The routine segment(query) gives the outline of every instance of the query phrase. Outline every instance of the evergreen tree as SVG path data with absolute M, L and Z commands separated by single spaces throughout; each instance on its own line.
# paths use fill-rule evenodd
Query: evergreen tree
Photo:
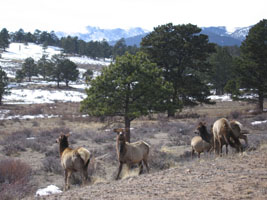
M 77 69 L 77 65 L 73 62 L 68 59 L 64 59 L 60 64 L 60 66 L 59 66 L 61 70 L 61 80 L 64 81 L 67 87 L 69 86 L 69 82 L 72 81 L 76 81 L 78 79 L 79 75 L 79 71 Z
M 65 59 L 63 55 L 61 54 L 57 55 L 53 55 L 51 60 L 53 65 L 52 76 L 51 76 L 53 80 L 54 80 L 57 82 L 57 86 L 59 89 L 59 85 L 62 80 L 61 77 L 62 77 L 61 73 L 62 73 L 61 67 L 64 59 Z
M 83 78 L 85 78 L 86 85 L 87 83 L 88 85 L 93 78 L 93 71 L 90 69 L 89 69 L 83 74 Z
M 2 68 L 0 65 L 0 105 L 2 105 L 2 103 L 3 95 L 8 94 L 8 87 L 7 89 L 8 83 L 8 78 L 6 73 Z
M 5 49 L 9 47 L 10 42 L 9 41 L 9 37 L 10 37 L 8 32 L 6 28 L 3 28 L 0 33 L 0 48 L 2 48 L 5 52 Z
M 39 61 L 37 62 L 38 74 L 39 74 L 44 78 L 42 79 L 47 80 L 47 77 L 51 76 L 53 68 L 53 66 L 51 60 L 48 60 L 47 57 L 48 57 L 47 55 L 43 55 Z
M 113 59 L 116 59 L 117 56 L 121 56 L 124 55 L 127 50 L 127 46 L 124 38 L 123 38 L 119 40 L 118 40 L 114 46 L 113 49 L 113 54 L 112 52 L 113 56 Z
M 26 58 L 22 65 L 22 71 L 24 75 L 25 73 L 25 77 L 28 77 L 28 80 L 30 83 L 32 76 L 37 76 L 38 74 L 37 65 L 36 65 L 34 60 L 32 59 L 34 58 L 28 57 L 30 58 Z
M 242 92 L 248 94 L 257 95 L 258 107 L 260 111 L 263 111 L 263 106 L 264 100 L 267 96 L 267 35 L 267 20 L 263 19 L 258 23 L 251 28 L 246 38 L 242 43 L 240 48 L 241 50 L 241 56 L 236 59 L 235 72 L 235 79 L 229 82 L 227 89 L 231 92 L 237 96 L 233 97 L 236 97 L 240 96 Z M 229 87 L 232 86 L 233 88 Z
M 148 53 L 153 62 L 157 63 L 158 67 L 162 69 L 165 80 L 170 83 L 169 93 L 166 97 L 166 101 L 165 101 L 168 112 L 168 116 L 174 116 L 177 109 L 182 109 L 184 105 L 196 105 L 199 103 L 210 103 L 207 98 L 210 93 L 208 88 L 204 81 L 201 78 L 201 74 L 208 71 L 210 67 L 207 61 L 209 54 L 215 52 L 214 44 L 208 43 L 208 36 L 200 34 L 201 29 L 194 25 L 189 24 L 185 25 L 179 25 L 175 26 L 171 23 L 156 27 L 151 33 L 144 37 L 141 43 L 141 49 Z
M 233 58 L 228 51 L 228 47 L 224 47 L 216 46 L 216 53 L 212 54 L 210 58 L 209 57 L 209 61 L 212 67 L 211 71 L 208 78 L 210 83 L 212 83 L 212 89 L 215 89 L 216 94 L 221 96 L 224 92 L 224 88 L 229 80 L 233 78 Z
M 22 82 L 25 77 L 25 74 L 22 69 L 20 69 L 16 71 L 16 78 L 15 76 L 16 81 L 20 83 L 21 82 Z
M 79 75 L 79 71 L 77 69 L 77 65 L 68 59 L 61 55 L 55 55 L 52 57 L 53 67 L 52 76 L 57 83 L 58 88 L 61 81 L 64 81 L 67 87 L 70 81 L 75 81 L 77 80 Z
M 26 41 L 25 38 L 25 33 L 23 29 L 19 29 L 19 31 L 15 32 L 13 35 L 13 40 L 14 42 L 18 42 L 22 43 Z
M 81 102 L 81 110 L 92 116 L 123 116 L 126 129 L 130 130 L 131 121 L 143 115 L 147 115 L 151 112 L 155 112 L 161 108 L 159 104 L 160 95 L 162 94 L 161 90 L 164 90 L 163 80 L 161 77 L 161 70 L 157 68 L 155 64 L 150 62 L 145 54 L 140 52 L 139 54 L 133 55 L 127 53 L 123 56 L 117 58 L 114 64 L 104 68 L 101 75 L 97 77 L 90 82 L 91 87 L 86 90 L 87 94 L 87 98 Z M 130 132 L 127 132 L 127 141 L 130 141 Z

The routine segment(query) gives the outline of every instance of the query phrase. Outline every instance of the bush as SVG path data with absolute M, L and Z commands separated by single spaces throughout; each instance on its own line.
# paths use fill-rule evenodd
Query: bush
M 42 163 L 43 163 L 43 170 L 46 172 L 48 172 L 56 174 L 63 174 L 63 170 L 61 165 L 60 164 L 60 159 L 61 158 L 52 156 L 48 156 L 46 157 L 45 157 Z
M 7 159 L 0 161 L 0 189 L 1 199 L 8 199 L 6 200 L 13 199 L 21 199 L 32 192 L 33 192 L 34 187 L 33 186 L 30 182 L 32 174 L 32 170 L 28 164 L 26 164 L 19 160 Z
M 31 133 L 31 131 L 27 129 L 25 129 L 21 131 L 13 132 L 12 134 L 5 137 L 4 138 L 0 143 L 2 146 L 3 144 L 3 150 L 4 154 L 8 156 L 16 154 L 21 151 L 25 151 L 26 149 L 26 138 L 30 137 Z

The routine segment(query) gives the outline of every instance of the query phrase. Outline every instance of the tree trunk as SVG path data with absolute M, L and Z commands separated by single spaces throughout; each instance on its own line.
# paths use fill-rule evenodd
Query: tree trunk
M 126 137 L 126 142 L 129 142 L 130 144 L 130 124 L 131 122 L 129 118 L 127 117 L 125 117 L 125 123 Z
M 171 108 L 169 109 L 168 110 L 168 117 L 175 117 L 175 110 Z
M 263 112 L 264 98 L 263 92 L 259 92 L 258 96 L 259 94 L 258 101 L 258 108 L 260 112 Z

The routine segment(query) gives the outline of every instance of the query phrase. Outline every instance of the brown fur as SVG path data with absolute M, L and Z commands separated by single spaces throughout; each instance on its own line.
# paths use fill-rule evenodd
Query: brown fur
M 230 125 L 232 129 L 234 134 L 237 138 L 242 139 L 245 141 L 247 147 L 248 143 L 248 140 L 246 135 L 244 134 L 248 134 L 248 131 L 244 130 L 243 129 L 243 125 L 239 122 L 235 120 L 231 120 L 233 121 L 230 121 Z
M 237 151 L 242 151 L 242 146 L 238 138 L 235 136 L 228 120 L 224 118 L 220 118 L 222 119 L 218 119 L 213 125 L 213 129 L 212 127 L 213 132 L 214 146 L 215 153 L 222 155 L 222 149 L 223 145 L 226 145 L 226 154 L 228 154 L 228 150 L 227 146 L 229 145 L 232 147 L 236 148 Z
M 125 134 L 125 130 L 123 129 L 113 129 L 115 130 L 113 131 L 117 133 L 117 144 L 116 146 L 117 150 L 117 154 L 119 162 L 119 168 L 116 180 L 118 180 L 122 169 L 123 164 L 128 164 L 126 165 L 130 168 L 132 164 L 138 164 L 139 166 L 139 173 L 140 175 L 143 171 L 143 166 L 142 161 L 145 165 L 147 170 L 147 172 L 149 172 L 149 168 L 147 163 L 149 151 L 149 145 L 143 141 L 133 142 L 135 143 L 130 143 L 126 142 Z
M 90 160 L 90 152 L 86 149 L 82 147 L 81 147 L 74 149 L 70 148 L 69 145 L 68 140 L 69 134 L 65 135 L 63 134 L 57 139 L 57 143 L 59 143 L 59 150 L 60 154 L 61 164 L 64 170 L 65 176 L 65 184 L 64 188 L 65 192 L 70 187 L 69 180 L 70 177 L 73 172 L 80 172 L 83 178 L 83 185 L 84 185 L 88 178 L 88 174 L 87 170 Z
M 198 153 L 198 158 L 200 158 L 200 154 L 203 152 L 207 152 L 211 151 L 213 142 L 213 138 L 211 134 L 209 134 L 207 130 L 206 125 L 205 123 L 200 122 L 195 132 L 195 134 L 196 134 L 200 135 L 198 136 L 193 137 L 191 141 L 191 145 L 192 149 L 191 155 L 192 159 L 195 151 L 196 152 Z

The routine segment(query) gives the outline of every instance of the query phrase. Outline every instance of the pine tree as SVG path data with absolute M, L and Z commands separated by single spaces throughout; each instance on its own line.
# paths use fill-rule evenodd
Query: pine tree
M 37 76 L 38 74 L 37 65 L 36 65 L 34 60 L 32 59 L 34 58 L 28 57 L 30 58 L 26 58 L 22 65 L 22 70 L 25 75 L 25 77 L 28 77 L 28 80 L 30 83 L 32 76 Z
M 216 53 L 212 54 L 210 58 L 209 57 L 209 61 L 211 65 L 211 71 L 209 74 L 209 81 L 212 85 L 212 89 L 215 89 L 216 94 L 221 96 L 224 92 L 224 87 L 226 86 L 227 82 L 233 78 L 233 58 L 228 51 L 228 47 L 224 47 L 216 46 Z
M 9 37 L 10 37 L 8 32 L 7 29 L 3 28 L 0 33 L 0 48 L 2 48 L 5 52 L 5 49 L 9 47 L 10 42 L 9 41 Z
M 242 95 L 241 94 L 241 88 L 243 93 L 249 94 L 257 96 L 258 108 L 261 111 L 263 111 L 263 106 L 264 100 L 267 96 L 267 35 L 267 20 L 263 19 L 258 23 L 251 28 L 246 38 L 242 43 L 240 48 L 241 50 L 241 56 L 236 60 L 235 71 L 235 78 L 228 84 L 236 87 L 234 88 L 227 87 L 230 91 L 238 96 Z
M 174 116 L 177 109 L 182 109 L 184 105 L 196 105 L 199 103 L 210 103 L 208 99 L 209 90 L 205 82 L 201 78 L 201 74 L 208 71 L 210 67 L 207 61 L 209 54 L 215 52 L 214 44 L 208 43 L 208 36 L 200 34 L 201 29 L 194 25 L 189 24 L 185 25 L 179 25 L 175 26 L 171 23 L 156 27 L 151 33 L 144 37 L 141 43 L 141 49 L 148 53 L 153 62 L 157 63 L 158 67 L 163 70 L 163 76 L 170 86 L 168 96 L 167 94 L 165 103 L 168 108 L 168 116 Z
M 37 63 L 38 73 L 39 74 L 44 77 L 43 78 L 45 81 L 50 75 L 51 77 L 52 69 L 53 71 L 53 66 L 51 60 L 48 60 L 47 57 L 48 57 L 47 55 L 43 55 L 38 61 Z
M 115 63 L 103 69 L 102 74 L 94 79 L 90 83 L 90 88 L 86 90 L 87 94 L 87 98 L 81 102 L 81 110 L 92 116 L 119 116 L 123 117 L 125 126 L 129 131 L 131 122 L 138 117 L 148 115 L 149 113 L 159 111 L 161 107 L 160 104 L 160 99 L 162 92 L 164 89 L 163 78 L 161 78 L 161 70 L 157 68 L 155 64 L 149 61 L 146 54 L 140 52 L 135 55 L 132 55 L 128 53 L 116 59 Z M 127 141 L 130 141 L 130 132 L 127 132 Z
M 2 68 L 0 65 L 0 105 L 2 105 L 2 103 L 3 95 L 8 94 L 8 87 L 7 89 L 8 83 L 8 78 L 6 73 Z

